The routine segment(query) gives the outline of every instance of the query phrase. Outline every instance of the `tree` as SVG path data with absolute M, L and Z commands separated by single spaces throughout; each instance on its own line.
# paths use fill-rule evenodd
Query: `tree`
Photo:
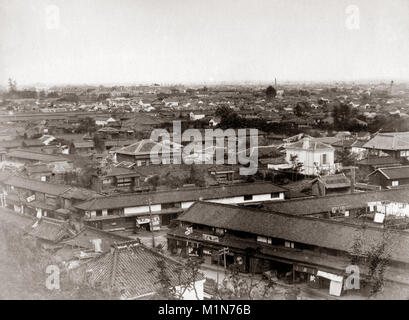
M 341 163 L 342 163 L 343 166 L 350 166 L 355 164 L 356 160 L 357 160 L 355 155 L 349 150 L 346 148 L 344 148 L 340 150 L 337 149 L 335 152 L 335 161 Z
M 295 106 L 294 112 L 296 116 L 301 117 L 303 116 L 305 112 L 305 108 L 301 103 L 297 103 L 296 108 Z
M 352 265 L 357 265 L 366 270 L 367 274 L 365 279 L 370 288 L 370 297 L 372 297 L 379 293 L 384 288 L 384 275 L 386 268 L 389 264 L 390 260 L 390 250 L 392 246 L 390 234 L 389 230 L 384 229 L 382 235 L 372 243 L 368 243 L 368 239 L 364 234 L 366 229 L 364 225 L 361 233 L 355 238 L 350 250 L 350 260 Z
M 276 97 L 277 91 L 276 93 L 276 89 L 272 86 L 270 86 L 272 85 L 268 86 L 265 92 L 267 97 L 270 98 L 272 98 Z
M 201 187 L 205 187 L 206 185 L 206 180 L 205 180 L 203 172 L 198 170 L 198 169 L 195 164 L 191 164 L 193 165 L 190 165 L 190 175 L 186 182 L 191 184 L 195 184 L 197 186 Z
M 103 152 L 105 149 L 105 145 L 104 141 L 98 134 L 94 134 L 93 139 L 95 149 L 99 152 Z
M 301 173 L 303 166 L 303 164 L 302 163 L 298 161 L 298 156 L 296 155 L 291 155 L 290 157 L 290 161 L 292 165 L 292 180 L 294 180 L 294 173 L 295 175 L 296 181 L 298 177 L 299 176 L 297 175 Z
M 8 81 L 8 89 L 10 93 L 13 93 L 17 91 L 17 85 L 16 81 L 11 78 L 9 78 Z

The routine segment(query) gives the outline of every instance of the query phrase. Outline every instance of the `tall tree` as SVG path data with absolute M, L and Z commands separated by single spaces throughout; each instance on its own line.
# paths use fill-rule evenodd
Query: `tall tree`
M 277 91 L 276 93 L 276 89 L 272 86 L 270 86 L 272 85 L 268 86 L 265 92 L 267 97 L 270 98 L 272 98 L 276 97 Z

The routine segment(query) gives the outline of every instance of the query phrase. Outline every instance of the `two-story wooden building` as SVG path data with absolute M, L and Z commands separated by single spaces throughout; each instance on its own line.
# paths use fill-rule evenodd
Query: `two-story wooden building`
M 167 232 L 168 249 L 173 255 L 203 257 L 206 264 L 235 265 L 243 273 L 259 273 L 270 271 L 277 273 L 279 279 L 285 279 L 293 283 L 304 282 L 315 288 L 326 288 L 331 295 L 339 296 L 345 292 L 345 281 L 349 274 L 346 268 L 351 264 L 351 251 L 357 238 L 361 236 L 363 253 L 384 241 L 384 229 L 376 227 L 365 226 L 318 218 L 300 216 L 237 206 L 205 202 L 197 202 L 178 218 L 179 226 Z M 384 274 L 386 282 L 399 285 L 402 291 L 409 292 L 409 253 L 407 249 L 409 245 L 409 236 L 407 232 L 389 229 L 388 248 L 390 255 L 390 262 Z M 360 269 L 361 280 L 368 271 L 364 263 Z M 361 281 L 360 285 L 363 295 L 368 287 L 365 281 Z M 365 261 L 365 256 L 358 257 L 359 261 Z
M 94 227 L 105 230 L 132 230 L 136 231 L 140 228 L 149 230 L 152 228 L 157 231 L 162 226 L 166 226 L 181 213 L 195 202 L 200 200 L 221 203 L 225 203 L 239 205 L 255 205 L 267 201 L 284 200 L 284 194 L 287 190 L 270 183 L 249 183 L 247 184 L 233 184 L 218 186 L 199 188 L 185 188 L 174 190 L 139 193 L 132 193 L 108 196 L 97 198 L 75 205 L 75 207 L 84 218 L 85 223 Z

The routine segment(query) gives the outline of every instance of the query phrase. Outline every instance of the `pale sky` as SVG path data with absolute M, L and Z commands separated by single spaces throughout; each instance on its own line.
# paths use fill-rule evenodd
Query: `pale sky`
M 272 81 L 275 77 L 279 80 L 302 81 L 380 79 L 390 80 L 409 79 L 409 0 L 159 0 L 0 0 L 0 84 L 4 86 L 10 76 L 22 85 L 40 82 L 48 84 L 95 84 L 156 82 L 161 83 L 176 83 L 232 81 Z M 359 16 L 357 23 L 357 8 Z

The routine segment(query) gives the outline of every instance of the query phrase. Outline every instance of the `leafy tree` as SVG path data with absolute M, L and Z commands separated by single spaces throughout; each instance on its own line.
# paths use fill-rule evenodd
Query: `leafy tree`
M 343 150 L 338 150 L 338 148 L 335 152 L 335 161 L 341 163 L 342 163 L 343 166 L 350 166 L 355 164 L 356 160 L 357 160 L 355 155 L 349 150 L 346 148 L 341 149 Z
M 271 85 L 267 87 L 265 92 L 267 97 L 269 98 L 273 98 L 276 97 L 277 91 L 276 93 L 276 89 L 272 86 Z
M 105 149 L 105 145 L 104 141 L 98 134 L 94 134 L 93 139 L 94 144 L 95 148 L 98 152 L 103 152 Z
M 384 275 L 386 268 L 390 262 L 390 250 L 393 245 L 390 238 L 390 233 L 385 228 L 381 238 L 370 244 L 368 242 L 368 238 L 364 235 L 365 229 L 363 227 L 363 231 L 355 238 L 350 250 L 350 260 L 352 265 L 357 265 L 367 270 L 366 281 L 370 288 L 370 298 L 381 292 L 384 286 Z

